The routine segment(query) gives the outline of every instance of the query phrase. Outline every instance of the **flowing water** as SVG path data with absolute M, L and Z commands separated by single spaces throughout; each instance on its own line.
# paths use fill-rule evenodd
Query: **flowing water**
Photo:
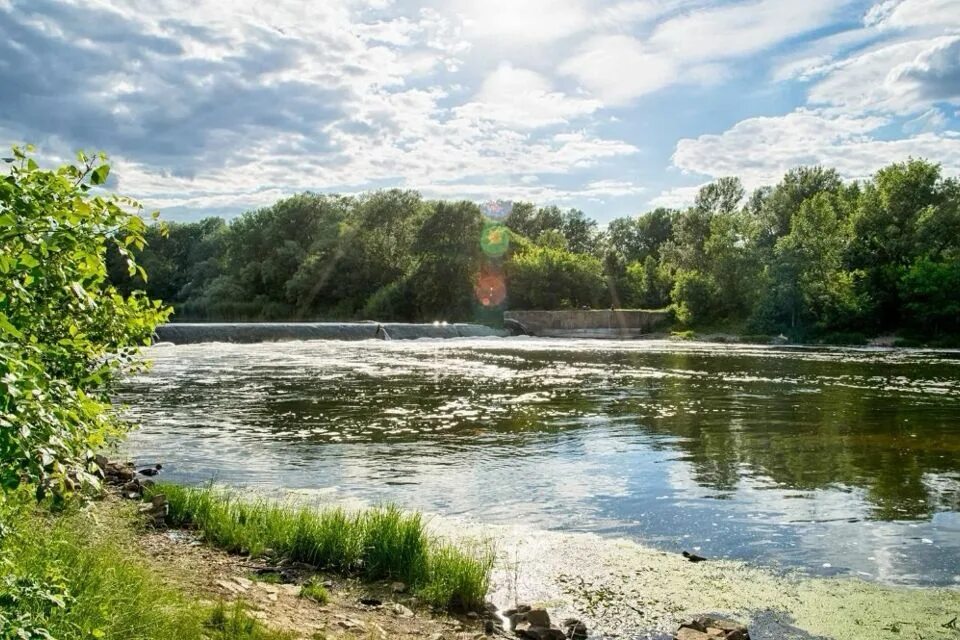
M 167 479 L 299 491 L 399 505 L 477 522 L 634 540 L 671 553 L 687 549 L 708 557 L 745 560 L 754 565 L 801 569 L 812 574 L 851 575 L 887 584 L 957 586 L 960 582 L 960 353 L 945 352 L 758 347 L 654 341 L 611 342 L 516 338 L 490 339 L 338 342 L 320 341 L 240 345 L 217 343 L 151 348 L 152 370 L 125 382 L 119 396 L 142 427 L 126 445 L 140 462 L 163 461 Z

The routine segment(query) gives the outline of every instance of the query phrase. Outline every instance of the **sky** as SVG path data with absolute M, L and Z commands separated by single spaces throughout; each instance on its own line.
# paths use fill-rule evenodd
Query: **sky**
M 960 0 L 423 0 L 83 0 L 0 0 L 0 144 L 34 143 L 43 163 L 67 162 L 78 149 L 106 151 L 111 159 L 110 186 L 177 221 L 238 214 L 300 191 L 351 193 L 393 187 L 416 189 L 428 198 L 531 201 L 581 209 L 601 222 L 663 206 L 682 206 L 691 202 L 699 186 L 719 177 L 737 174 L 748 189 L 774 183 L 792 166 L 818 164 L 833 166 L 847 179 L 864 178 L 887 163 L 918 156 L 941 163 L 946 175 L 960 174 Z

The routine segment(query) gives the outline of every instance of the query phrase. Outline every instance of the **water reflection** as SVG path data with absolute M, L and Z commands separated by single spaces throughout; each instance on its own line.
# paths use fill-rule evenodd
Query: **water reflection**
M 806 350 L 643 342 L 609 342 L 480 339 L 470 340 L 348 343 L 327 341 L 246 345 L 208 344 L 153 349 L 153 372 L 128 381 L 120 395 L 143 426 L 129 444 L 143 460 L 162 460 L 174 477 L 187 481 L 219 480 L 235 484 L 327 491 L 339 496 L 391 501 L 444 514 L 468 515 L 492 522 L 519 522 L 537 527 L 627 535 L 671 549 L 698 547 L 704 552 L 826 572 L 852 572 L 890 582 L 946 584 L 960 582 L 960 363 L 952 354 L 856 350 Z

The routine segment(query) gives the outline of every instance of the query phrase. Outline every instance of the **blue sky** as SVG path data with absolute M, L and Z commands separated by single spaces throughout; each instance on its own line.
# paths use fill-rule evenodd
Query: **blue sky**
M 716 0 L 434 0 L 215 1 L 211 0 L 0 0 L 0 143 L 35 142 L 44 161 L 54 164 L 81 148 L 107 151 L 113 162 L 111 185 L 174 220 L 236 214 L 303 190 L 351 193 L 379 187 L 415 188 L 428 197 L 522 200 L 580 208 L 600 221 L 691 201 L 698 186 L 723 175 L 739 175 L 748 188 L 774 183 L 785 170 L 801 164 L 829 164 L 851 179 L 866 177 L 882 165 L 912 156 L 939 161 L 948 175 L 960 174 L 960 0 Z

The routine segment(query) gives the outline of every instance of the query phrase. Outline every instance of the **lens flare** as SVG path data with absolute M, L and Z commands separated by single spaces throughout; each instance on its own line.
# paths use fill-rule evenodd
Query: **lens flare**
M 501 223 L 495 222 L 490 222 L 485 224 L 482 231 L 480 240 L 481 248 L 487 256 L 494 257 L 502 256 L 509 249 L 509 241 L 510 231 L 506 226 Z
M 506 299 L 506 286 L 504 280 L 500 275 L 492 274 L 487 274 L 480 277 L 475 287 L 475 294 L 478 301 L 485 307 L 499 306 Z

